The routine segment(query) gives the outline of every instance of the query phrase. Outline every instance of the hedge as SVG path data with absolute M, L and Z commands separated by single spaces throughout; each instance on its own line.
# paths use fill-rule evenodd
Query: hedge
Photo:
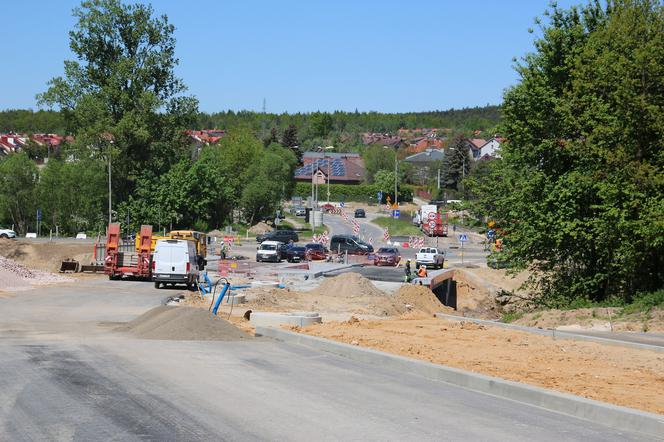
M 376 197 L 379 190 L 375 184 L 360 184 L 356 185 L 342 184 L 330 184 L 330 201 L 376 202 Z M 297 182 L 293 195 L 302 197 L 304 199 L 311 195 L 311 183 Z M 399 201 L 408 202 L 412 202 L 413 196 L 413 191 L 412 186 L 407 185 L 403 185 L 398 188 L 399 193 L 398 195 Z M 319 201 L 327 201 L 327 184 L 322 184 L 318 186 L 318 193 Z M 388 194 L 393 201 L 393 193 L 383 193 L 383 200 L 380 202 L 385 204 Z

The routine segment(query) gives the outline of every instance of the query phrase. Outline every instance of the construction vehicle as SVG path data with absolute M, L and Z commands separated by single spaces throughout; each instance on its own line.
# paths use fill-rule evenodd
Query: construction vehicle
M 151 279 L 151 271 L 152 251 L 151 247 L 152 235 L 152 226 L 146 225 L 141 226 L 139 237 L 139 247 L 137 251 L 121 251 L 120 223 L 111 223 L 108 227 L 106 246 L 106 256 L 104 262 L 104 272 L 108 275 L 111 280 L 119 279 L 125 276 L 131 276 L 146 279 Z
M 439 212 L 436 205 L 426 204 L 428 205 L 422 205 L 418 211 L 414 219 L 414 223 L 418 225 L 421 231 L 425 234 L 432 237 L 434 236 L 438 237 L 439 236 L 448 237 L 448 212 L 443 213 Z
M 203 270 L 207 262 L 205 258 L 207 254 L 207 243 L 208 239 L 206 234 L 201 232 L 190 230 L 175 230 L 167 233 L 165 236 L 153 235 L 151 238 L 150 249 L 153 254 L 158 240 L 177 239 L 192 241 L 196 245 L 197 259 L 199 270 Z M 136 236 L 136 251 L 138 252 L 140 248 L 140 236 Z

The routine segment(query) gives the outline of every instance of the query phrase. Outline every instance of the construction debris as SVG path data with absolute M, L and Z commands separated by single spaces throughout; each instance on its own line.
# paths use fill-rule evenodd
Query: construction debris
M 19 290 L 26 290 L 36 286 L 64 282 L 71 282 L 73 279 L 42 271 L 30 269 L 22 265 L 11 259 L 0 256 L 0 290 L 12 291 Z

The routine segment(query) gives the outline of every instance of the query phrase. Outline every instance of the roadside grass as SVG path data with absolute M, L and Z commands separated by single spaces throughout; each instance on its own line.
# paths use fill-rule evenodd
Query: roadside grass
M 510 323 L 515 321 L 521 318 L 525 315 L 525 312 L 519 311 L 513 311 L 511 312 L 504 312 L 501 317 L 500 322 L 506 323 Z
M 396 219 L 389 217 L 380 217 L 373 220 L 373 223 L 384 228 L 387 227 L 389 232 L 391 236 L 418 236 L 423 235 L 419 228 L 412 224 L 411 221 L 403 219 Z

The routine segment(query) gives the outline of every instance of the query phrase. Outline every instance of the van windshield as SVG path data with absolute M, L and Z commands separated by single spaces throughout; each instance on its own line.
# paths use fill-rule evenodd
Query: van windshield
M 268 244 L 263 244 L 265 245 L 261 245 L 261 250 L 276 250 L 276 245 Z

